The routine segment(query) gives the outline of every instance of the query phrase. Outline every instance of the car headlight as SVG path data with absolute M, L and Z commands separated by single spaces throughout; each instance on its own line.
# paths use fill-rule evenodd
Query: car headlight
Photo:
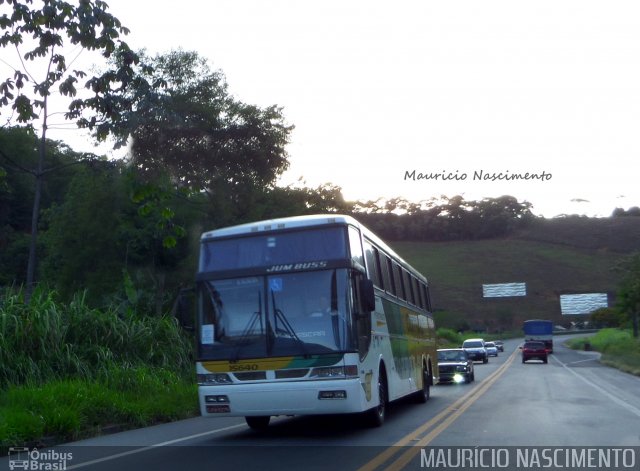
M 457 367 L 456 365 L 456 371 L 461 372 L 465 372 L 466 370 L 466 366 L 462 365 L 458 365 Z

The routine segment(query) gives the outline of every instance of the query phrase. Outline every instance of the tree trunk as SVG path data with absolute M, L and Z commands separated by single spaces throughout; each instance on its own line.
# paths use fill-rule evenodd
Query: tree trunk
M 44 164 L 46 152 L 47 109 L 47 100 L 45 96 L 43 112 L 44 116 L 42 132 L 39 147 L 37 169 L 35 175 L 36 180 L 35 185 L 35 192 L 32 212 L 31 235 L 27 272 L 25 299 L 28 304 L 34 288 L 37 262 L 36 251 L 40 205 L 42 190 L 42 183 L 44 176 Z

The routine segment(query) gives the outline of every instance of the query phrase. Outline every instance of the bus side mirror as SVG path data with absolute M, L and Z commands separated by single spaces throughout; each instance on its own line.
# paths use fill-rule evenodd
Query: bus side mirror
M 173 315 L 177 320 L 181 327 L 188 331 L 194 331 L 194 312 L 193 305 L 195 290 L 192 288 L 185 288 L 180 290 L 173 307 L 172 312 Z
M 367 278 L 363 278 L 360 283 L 360 287 L 362 310 L 368 313 L 372 312 L 375 308 L 375 301 L 374 286 L 372 281 Z

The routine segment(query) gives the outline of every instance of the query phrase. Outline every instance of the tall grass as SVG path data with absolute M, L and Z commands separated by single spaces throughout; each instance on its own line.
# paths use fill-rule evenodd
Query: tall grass
M 82 294 L 76 295 L 71 303 L 63 304 L 56 301 L 54 292 L 39 289 L 35 290 L 29 303 L 24 302 L 23 292 L 7 289 L 0 296 L 0 385 L 41 384 L 49 381 L 72 378 L 95 379 L 107 377 L 115 366 L 124 367 L 140 366 L 164 368 L 180 374 L 188 374 L 193 370 L 191 341 L 181 330 L 174 319 L 169 317 L 147 317 L 133 315 L 120 315 L 114 310 L 99 310 L 88 307 Z
M 103 425 L 115 423 L 127 428 L 196 415 L 198 410 L 191 341 L 171 317 L 139 317 L 131 313 L 123 315 L 114 310 L 99 310 L 90 308 L 82 295 L 76 296 L 70 304 L 63 304 L 56 301 L 54 292 L 36 288 L 29 303 L 25 303 L 23 291 L 7 289 L 0 293 L 0 448 L 19 444 L 36 443 L 43 437 L 52 437 L 58 442 L 95 434 Z

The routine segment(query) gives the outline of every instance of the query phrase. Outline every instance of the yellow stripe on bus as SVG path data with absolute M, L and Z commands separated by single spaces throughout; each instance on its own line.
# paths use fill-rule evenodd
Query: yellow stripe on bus
M 290 365 L 294 357 L 290 356 L 291 357 L 285 357 L 262 359 L 252 359 L 233 361 L 224 360 L 222 361 L 206 361 L 200 363 L 208 372 L 217 373 L 235 371 L 262 371 L 282 369 Z

